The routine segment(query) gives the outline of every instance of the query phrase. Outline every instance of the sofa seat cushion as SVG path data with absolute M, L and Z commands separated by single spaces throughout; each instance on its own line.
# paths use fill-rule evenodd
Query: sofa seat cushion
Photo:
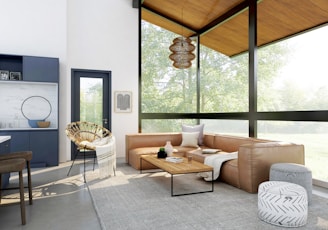
M 219 179 L 220 180 L 238 188 L 240 188 L 238 166 L 238 159 L 234 159 L 226 162 L 221 166 L 221 171 Z
M 203 149 L 212 149 L 207 146 L 201 146 L 203 147 L 199 148 L 189 151 L 185 152 L 188 153 L 185 155 L 192 155 L 193 159 L 194 160 L 199 162 L 204 163 L 206 157 L 211 155 L 213 154 L 205 154 L 203 153 Z M 227 152 L 225 152 L 221 151 L 216 154 L 225 153 Z
M 140 169 L 140 156 L 142 155 L 155 154 L 159 151 L 159 147 L 143 147 L 141 148 L 137 148 L 129 150 L 129 156 L 128 154 L 129 160 L 129 164 L 134 168 L 138 170 Z M 146 162 L 143 162 L 143 169 L 152 169 L 156 168 L 156 167 Z
M 193 151 L 198 149 L 196 147 L 180 146 L 174 146 L 174 153 L 184 153 L 184 154 L 190 151 Z M 186 156 L 185 154 L 184 156 Z

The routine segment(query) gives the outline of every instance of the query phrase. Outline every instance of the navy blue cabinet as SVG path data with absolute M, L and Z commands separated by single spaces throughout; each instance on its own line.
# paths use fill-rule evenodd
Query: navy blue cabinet
M 25 56 L 14 55 L 0 54 L 0 70 L 11 72 L 20 72 L 20 79 L 14 79 L 17 80 L 29 81 L 40 82 L 54 82 L 58 83 L 59 75 L 59 58 L 47 57 Z M 8 80 L 11 78 L 8 76 Z M 3 80 L 5 79 L 0 79 Z
M 23 151 L 25 151 L 30 150 L 29 145 L 29 131 L 7 131 L 0 134 L 2 135 L 6 135 L 11 136 L 11 140 L 10 149 L 12 152 Z
M 10 147 L 12 152 L 29 150 L 33 152 L 33 157 L 31 163 L 31 167 L 57 166 L 59 162 L 58 157 L 59 146 L 58 148 L 58 138 L 58 109 L 56 109 L 56 127 L 48 128 L 19 128 L 7 126 L 5 127 L 0 127 L 0 135 L 7 135 L 11 136 L 11 140 Z M 20 85 L 18 80 L 22 80 L 23 84 L 25 81 L 24 89 L 29 88 L 30 84 L 35 88 L 37 84 L 33 84 L 33 82 L 39 83 L 40 82 L 44 82 L 39 86 L 55 83 L 58 85 L 59 81 L 59 59 L 51 57 L 43 57 L 16 55 L 0 54 L 0 69 L 9 72 L 20 72 L 20 77 L 16 80 L 15 84 L 6 84 L 6 87 L 17 87 L 17 84 Z M 15 79 L 0 79 L 0 84 Z M 59 101 L 58 94 L 59 87 L 56 88 L 57 92 L 55 100 Z M 1 111 L 3 111 L 7 108 L 1 108 L 0 113 L 1 118 Z M 17 106 L 18 109 L 20 114 L 20 106 Z M 12 117 L 14 118 L 15 114 L 14 111 Z M 7 103 L 2 103 L 5 107 Z
M 0 154 L 9 153 L 10 151 L 10 140 L 7 140 L 1 143 L 0 144 Z M 10 175 L 9 173 L 5 174 L 2 174 L 2 182 L 0 186 L 2 187 L 0 188 L 2 188 L 6 187 L 9 183 L 9 179 Z
M 58 166 L 58 130 L 49 130 L 43 129 L 45 130 L 36 130 L 12 131 L 0 132 L 1 135 L 11 136 L 11 140 L 10 147 L 11 152 L 23 151 L 27 151 L 29 150 L 33 152 L 33 156 L 31 162 L 31 167 L 35 168 L 35 167 Z
M 59 63 L 58 58 L 38 57 L 27 56 L 23 56 L 22 62 L 23 66 L 23 80 L 25 81 L 46 82 L 58 82 L 59 70 Z
M 12 72 L 22 72 L 22 62 L 23 58 L 22 56 L 14 55 L 0 55 L 0 70 Z M 10 77 L 9 75 L 8 78 Z
M 29 140 L 30 144 L 30 148 L 33 152 L 33 158 L 31 162 L 31 163 L 33 167 L 52 166 L 57 166 L 58 164 L 58 131 L 56 130 L 52 130 L 46 131 L 48 130 L 40 131 L 30 131 Z

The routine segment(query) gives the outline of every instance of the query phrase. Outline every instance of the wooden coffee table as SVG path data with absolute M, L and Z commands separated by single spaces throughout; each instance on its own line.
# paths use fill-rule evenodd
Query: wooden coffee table
M 169 162 L 162 158 L 157 158 L 157 155 L 142 155 L 140 158 L 140 173 L 142 173 L 142 162 L 145 161 L 153 165 L 170 174 L 171 174 L 171 196 L 177 196 L 195 194 L 201 193 L 212 192 L 214 191 L 214 176 L 213 167 L 204 164 L 196 161 L 193 161 L 189 164 L 187 158 L 183 157 L 183 162 L 179 163 L 175 163 Z M 211 171 L 212 173 L 212 179 L 211 190 L 202 191 L 198 192 L 185 193 L 181 194 L 174 194 L 174 175 L 183 174 L 197 173 L 202 172 L 208 172 Z

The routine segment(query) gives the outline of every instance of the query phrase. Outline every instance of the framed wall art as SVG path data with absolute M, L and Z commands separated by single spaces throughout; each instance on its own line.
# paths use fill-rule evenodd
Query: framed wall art
M 10 72 L 10 80 L 21 80 L 21 72 Z
M 9 80 L 9 71 L 5 70 L 0 70 L 0 80 Z
M 130 91 L 115 91 L 114 94 L 114 111 L 118 113 L 128 113 L 132 112 L 132 92 Z

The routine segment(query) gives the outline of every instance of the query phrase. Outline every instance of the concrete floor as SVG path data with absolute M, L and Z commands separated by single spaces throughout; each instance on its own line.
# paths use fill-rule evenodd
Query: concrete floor
M 14 230 L 18 229 L 29 230 L 56 230 L 69 229 L 73 230 L 77 229 L 81 230 L 88 229 L 96 230 L 101 229 L 100 223 L 97 216 L 87 187 L 84 182 L 83 173 L 83 160 L 75 163 L 69 177 L 67 173 L 71 164 L 70 162 L 60 164 L 58 167 L 36 168 L 32 169 L 33 195 L 33 205 L 28 205 L 28 197 L 27 188 L 25 193 L 26 209 L 26 226 L 21 225 L 20 208 L 19 203 L 14 203 L 19 201 L 19 197 L 18 190 L 11 190 L 3 191 L 3 198 L 0 207 L 0 230 Z M 313 186 L 313 193 L 328 198 L 328 189 Z M 18 180 L 17 174 L 11 174 L 10 186 L 17 186 Z M 92 170 L 93 160 L 87 164 L 87 170 Z M 26 171 L 24 171 L 24 181 L 27 181 L 26 176 Z
M 21 225 L 20 208 L 19 203 L 14 203 L 19 201 L 19 197 L 18 190 L 7 190 L 2 192 L 3 199 L 1 200 L 0 211 L 0 230 L 14 230 L 18 229 L 37 230 L 77 229 L 81 230 L 86 229 L 90 229 L 94 230 L 101 229 L 89 192 L 82 175 L 83 171 L 82 162 L 81 167 L 75 164 L 69 176 L 66 175 L 72 163 L 68 162 L 59 165 L 58 167 L 36 168 L 32 169 L 33 197 L 33 205 L 28 205 L 28 197 L 27 188 L 25 193 L 26 209 L 26 226 Z M 18 182 L 18 178 L 17 174 L 11 174 L 10 186 L 16 186 Z M 26 176 L 26 171 L 24 171 L 24 181 L 27 181 Z M 88 168 L 92 167 L 92 164 L 88 164 Z

